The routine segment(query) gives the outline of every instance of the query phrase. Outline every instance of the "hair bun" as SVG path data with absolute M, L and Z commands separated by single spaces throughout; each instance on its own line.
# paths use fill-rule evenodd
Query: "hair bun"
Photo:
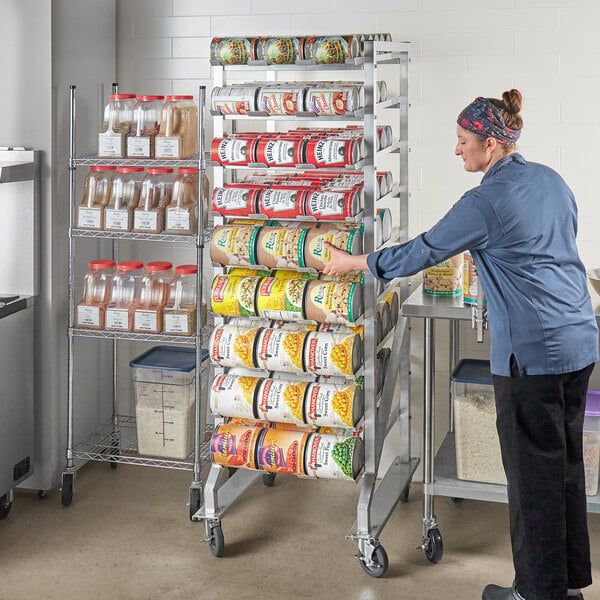
M 506 91 L 502 94 L 502 98 L 506 109 L 510 114 L 516 115 L 520 113 L 522 106 L 522 96 L 519 90 L 513 88 L 512 90 Z

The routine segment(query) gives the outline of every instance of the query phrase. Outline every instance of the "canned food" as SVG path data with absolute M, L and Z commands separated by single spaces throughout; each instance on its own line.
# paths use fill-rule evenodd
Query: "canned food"
M 253 469 L 257 469 L 256 456 L 257 443 L 261 433 L 265 430 L 260 427 L 255 427 L 242 424 L 231 423 L 227 423 L 216 426 L 211 438 L 210 447 L 211 460 L 215 463 L 227 467 L 246 468 Z
M 211 147 L 211 156 L 212 160 L 220 164 L 230 166 L 246 166 L 250 163 L 256 162 L 256 154 L 257 138 L 227 137 L 220 138 L 218 137 L 213 140 Z
M 375 377 L 375 381 L 376 393 L 379 394 L 382 392 L 384 383 L 385 375 L 387 371 L 391 354 L 390 348 L 382 348 L 377 354 L 377 363 Z
M 304 372 L 303 353 L 306 340 L 309 332 L 305 330 L 295 331 L 267 328 L 262 331 L 257 342 L 256 349 L 256 359 L 257 367 L 263 369 L 270 371 L 274 371 L 293 372 L 300 373 Z
M 263 37 L 258 39 L 256 54 L 256 59 L 265 61 L 269 64 L 292 64 L 304 57 L 304 47 L 305 39 L 301 37 L 273 37 L 271 38 Z
M 210 254 L 212 262 L 222 265 L 229 265 L 250 266 L 257 265 L 256 256 L 258 237 L 261 228 L 257 226 L 241 225 L 224 225 L 215 227 L 211 237 L 210 248 Z
M 343 428 L 354 428 L 361 418 L 364 411 L 364 396 L 362 390 L 356 385 L 338 385 L 318 383 L 311 383 L 306 394 L 304 416 L 306 423 L 315 426 Z
M 364 336 L 364 325 L 357 325 L 355 326 L 336 323 L 323 323 L 318 326 L 318 331 L 326 332 L 343 333 L 347 335 L 354 334 L 359 335 L 362 339 Z
M 352 113 L 361 107 L 361 99 L 358 87 L 332 88 L 326 88 L 322 87 L 309 88 L 306 93 L 305 107 L 307 112 L 313 112 L 318 115 L 325 115 L 329 116 L 344 115 Z
M 292 270 L 277 269 L 272 272 L 272 276 L 278 279 L 295 279 L 312 280 L 316 280 L 317 276 L 309 272 L 300 272 Z
M 293 115 L 304 110 L 306 87 L 291 87 L 267 86 L 261 88 L 258 95 L 258 110 L 267 112 L 270 115 Z
M 296 218 L 304 214 L 304 205 L 307 191 L 295 189 L 286 189 L 270 188 L 263 191 L 260 195 L 258 206 L 258 212 L 271 218 Z
M 380 224 L 381 240 L 383 245 L 391 239 L 392 231 L 392 217 L 390 209 L 386 208 L 377 209 L 377 219 Z
M 212 413 L 216 415 L 246 419 L 255 419 L 259 418 L 257 411 L 257 400 L 259 388 L 263 380 L 258 377 L 235 376 L 230 374 L 222 374 L 215 377 L 212 384 L 210 394 L 210 408 Z
M 317 331 L 319 328 L 317 324 L 313 323 L 302 323 L 290 321 L 291 322 L 280 320 L 273 320 L 270 326 L 273 328 L 294 331 Z
M 339 275 L 330 275 L 320 274 L 319 280 L 323 281 L 327 281 L 345 283 L 356 283 L 364 285 L 364 274 L 361 272 L 350 272 L 350 273 Z
M 306 446 L 305 460 L 306 466 L 306 474 L 313 477 L 320 478 L 355 480 L 362 470 L 364 463 L 364 446 L 361 438 L 354 436 L 343 438 L 332 434 L 311 433 Z
M 309 229 L 293 229 L 264 227 L 258 236 L 257 253 L 257 259 L 260 264 L 267 267 L 276 268 L 297 268 L 306 266 L 304 260 L 305 246 L 305 242 Z
M 354 323 L 362 314 L 363 309 L 362 296 L 362 286 L 355 283 L 344 283 L 317 281 L 308 282 L 308 287 L 305 297 L 305 311 L 306 319 L 324 323 Z
M 256 269 L 247 268 L 243 267 L 234 267 L 229 270 L 229 275 L 233 276 L 250 277 L 248 276 L 266 277 L 270 276 L 271 272 L 270 270 Z
M 216 187 L 213 192 L 212 201 L 212 207 L 214 211 L 224 216 L 245 216 L 258 213 L 258 203 L 261 192 L 260 188 L 250 187 L 246 188 L 242 187 Z
M 377 81 L 377 86 L 378 92 L 379 102 L 383 102 L 387 100 L 387 85 L 384 79 Z
M 329 227 L 325 229 L 313 229 L 308 232 L 304 247 L 305 262 L 307 267 L 319 270 L 323 270 L 327 264 L 331 259 L 331 251 L 325 247 L 325 241 L 353 255 L 361 254 L 362 248 L 362 236 L 358 230 L 338 229 Z
M 304 362 L 305 370 L 319 375 L 342 376 L 352 376 L 360 368 L 362 357 L 362 342 L 358 335 L 346 335 L 341 333 L 319 332 L 309 333 L 305 344 L 304 353 Z
M 246 327 L 231 325 L 219 325 L 214 330 L 209 341 L 209 350 L 211 361 L 223 367 L 244 367 L 255 368 L 256 364 L 254 359 L 257 337 L 261 329 L 258 328 L 250 329 Z
M 391 329 L 390 314 L 389 305 L 384 302 L 378 306 L 376 310 L 381 322 L 381 330 L 382 328 L 381 336 L 381 340 L 388 334 Z
M 270 422 L 287 423 L 301 426 L 305 425 L 303 410 L 305 395 L 309 385 L 308 382 L 293 382 L 282 380 L 266 379 L 262 381 L 257 398 L 257 406 L 259 418 Z
M 309 433 L 295 430 L 279 429 L 263 429 L 257 443 L 256 463 L 258 468 L 269 472 L 305 475 L 304 460 L 304 454 Z
M 211 310 L 216 313 L 225 316 L 242 317 L 258 316 L 257 312 L 256 299 L 261 278 L 253 276 L 247 277 L 243 277 L 228 275 L 218 275 L 213 280 L 211 296 Z
M 396 326 L 398 319 L 399 301 L 398 296 L 396 292 L 391 292 L 384 297 L 384 302 L 389 305 L 390 317 L 390 327 L 392 328 Z
M 323 138 L 311 138 L 306 143 L 306 163 L 314 165 L 317 167 L 342 167 L 355 164 L 361 159 L 360 149 L 360 145 L 353 139 Z
M 464 290 L 463 288 L 464 303 L 469 304 L 477 304 L 478 300 L 478 295 L 480 283 L 476 267 L 473 261 L 471 253 L 469 251 L 465 251 L 464 256 Z M 484 295 L 482 303 L 487 304 L 487 300 Z
M 259 88 L 254 85 L 243 86 L 235 85 L 237 86 L 214 87 L 211 93 L 211 109 L 223 115 L 232 114 L 244 115 L 257 110 L 257 96 L 259 92 Z
M 256 303 L 259 316 L 270 319 L 295 320 L 303 320 L 303 302 L 308 283 L 307 281 L 300 279 L 279 279 L 272 277 L 266 277 L 262 279 L 258 288 Z
M 256 162 L 270 166 L 293 166 L 304 163 L 304 150 L 306 142 L 303 138 L 292 139 L 276 138 L 263 138 L 259 139 L 256 148 Z
M 211 40 L 210 54 L 211 60 L 219 64 L 228 65 L 246 64 L 247 62 L 255 57 L 257 38 L 222 38 L 216 37 Z
M 244 327 L 248 329 L 263 327 L 271 327 L 271 320 L 262 318 L 242 317 L 231 317 L 228 321 L 228 325 L 235 325 Z M 232 373 L 233 370 L 229 372 Z
M 377 184 L 379 189 L 379 197 L 382 197 L 389 193 L 390 189 L 388 187 L 387 177 L 384 172 L 377 172 L 376 176 L 377 180 Z
M 463 253 L 451 258 L 425 270 L 424 277 L 423 290 L 425 294 L 441 296 L 452 296 L 461 294 L 463 291 L 463 274 L 464 266 Z
M 359 56 L 360 50 L 359 41 L 357 36 L 328 36 L 316 37 L 306 37 L 305 48 L 305 55 L 307 59 L 313 60 L 318 64 L 327 64 L 344 63 L 347 58 L 354 58 Z
M 357 215 L 360 211 L 360 196 L 354 191 L 340 192 L 314 191 L 307 193 L 305 200 L 305 206 L 304 210 L 306 215 L 315 217 L 324 220 L 338 220 Z

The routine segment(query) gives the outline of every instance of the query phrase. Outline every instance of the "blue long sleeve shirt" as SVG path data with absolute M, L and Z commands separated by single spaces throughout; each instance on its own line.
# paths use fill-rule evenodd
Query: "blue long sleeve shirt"
M 491 342 L 491 372 L 497 375 L 510 376 L 510 354 L 515 355 L 521 374 L 536 375 L 565 373 L 578 370 L 598 360 L 598 330 L 587 286 L 585 269 L 579 257 L 576 245 L 577 209 L 573 194 L 559 174 L 548 167 L 527 161 L 519 153 L 513 153 L 496 162 L 485 174 L 479 186 L 467 192 L 434 227 L 406 243 L 371 253 L 367 260 L 371 272 L 380 279 L 386 280 L 414 274 L 466 250 L 470 250 L 488 301 L 488 314 Z

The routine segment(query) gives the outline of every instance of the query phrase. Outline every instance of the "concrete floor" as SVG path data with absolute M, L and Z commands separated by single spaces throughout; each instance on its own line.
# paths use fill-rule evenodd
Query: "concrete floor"
M 41 501 L 34 492 L 17 490 L 10 515 L 0 523 L 0 600 L 58 599 L 63 600 L 159 600 L 201 598 L 278 600 L 308 598 L 356 600 L 417 599 L 479 600 L 482 587 L 491 581 L 508 585 L 512 579 L 506 505 L 469 501 L 457 505 L 447 498 L 436 498 L 436 511 L 445 547 L 444 559 L 437 565 L 431 565 L 416 547 L 420 542 L 422 485 L 413 483 L 408 504 L 399 504 L 380 539 L 391 563 L 384 579 L 373 579 L 364 574 L 354 557 L 356 545 L 344 538 L 354 519 L 359 486 L 335 481 L 309 481 L 280 476 L 270 490 L 259 483 L 224 517 L 225 557 L 216 559 L 202 542 L 204 525 L 189 522 L 187 500 L 190 473 L 123 465 L 112 471 L 106 463 L 90 463 L 78 472 L 73 505 L 63 509 L 58 490 L 53 490 Z M 593 555 L 600 560 L 600 515 L 589 515 Z M 600 599 L 600 569 L 595 568 L 596 584 L 586 590 L 586 600 Z

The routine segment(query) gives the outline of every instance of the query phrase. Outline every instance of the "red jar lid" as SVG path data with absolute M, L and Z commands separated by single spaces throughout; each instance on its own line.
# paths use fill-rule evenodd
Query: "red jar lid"
M 147 168 L 147 173 L 152 174 L 168 174 L 173 172 L 173 168 L 149 168 L 148 170 Z
M 193 265 L 189 264 L 191 265 L 181 265 L 176 267 L 175 272 L 179 274 L 196 274 L 197 272 L 197 265 Z
M 161 95 L 142 95 L 137 97 L 138 100 L 144 101 L 148 101 L 163 100 L 165 96 Z
M 174 100 L 193 100 L 193 95 L 170 95 L 172 96 L 167 96 L 167 100 L 171 101 Z
M 115 166 L 95 165 L 94 166 L 90 166 L 90 170 L 97 171 L 102 171 L 115 170 L 116 168 Z
M 116 172 L 123 173 L 127 173 L 142 172 L 144 171 L 144 167 L 118 167 Z
M 156 262 L 151 262 L 146 264 L 146 270 L 151 271 L 164 271 L 172 269 L 172 263 L 167 261 L 158 261 Z
M 130 94 L 124 93 L 126 94 L 111 94 L 110 97 L 112 99 L 132 99 L 136 98 L 136 94 Z
M 199 169 L 194 167 L 180 167 L 178 170 L 179 173 L 184 174 L 197 174 L 199 173 Z
M 111 259 L 97 259 L 89 262 L 89 269 L 100 269 L 111 268 L 115 266 L 115 261 Z
M 119 271 L 123 271 L 138 270 L 143 268 L 143 263 L 139 261 L 125 261 L 117 263 L 117 268 Z

